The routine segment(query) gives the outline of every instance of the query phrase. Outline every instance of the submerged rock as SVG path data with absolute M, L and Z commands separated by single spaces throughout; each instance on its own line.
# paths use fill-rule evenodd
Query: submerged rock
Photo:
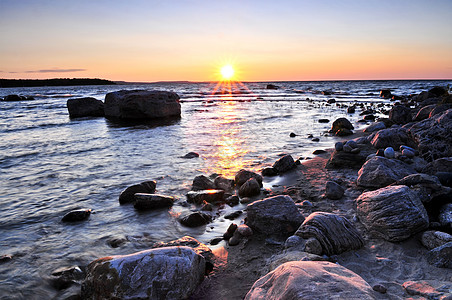
M 426 211 L 417 193 L 406 186 L 401 185 L 399 186 L 391 186 L 368 192 L 361 194 L 356 200 L 356 209 L 360 220 L 371 234 L 392 242 L 403 241 L 419 231 L 426 229 L 429 225 L 429 219 Z
M 186 299 L 192 294 L 205 277 L 205 259 L 188 247 L 166 247 L 142 251 L 128 255 L 107 257 L 98 259 L 90 263 L 87 268 L 87 275 L 82 287 L 82 299 Z
M 77 210 L 71 211 L 64 215 L 62 219 L 63 222 L 75 222 L 82 221 L 88 219 L 91 213 L 91 209 L 80 209 L 82 210 Z
M 308 239 L 313 237 L 318 240 L 324 253 L 329 256 L 360 248 L 364 246 L 364 241 L 357 230 L 354 227 L 348 220 L 341 216 L 324 212 L 316 212 L 309 215 L 297 231 L 295 234 L 305 239 Z
M 76 98 L 67 100 L 67 106 L 70 118 L 85 117 L 104 117 L 104 103 L 100 100 L 90 97 L 86 97 L 84 98 Z
M 190 159 L 199 157 L 199 154 L 195 152 L 190 152 L 185 155 L 181 157 L 183 158 Z
M 304 299 L 308 300 L 321 299 L 374 299 L 370 285 L 359 276 L 351 271 L 337 264 L 321 261 L 292 261 L 283 264 L 271 272 L 262 277 L 254 283 L 252 287 L 245 297 L 245 300 L 270 299 Z
M 182 215 L 179 218 L 179 222 L 183 225 L 189 227 L 196 227 L 204 225 L 210 222 L 211 222 L 212 218 L 211 216 L 205 213 L 201 212 L 197 211 L 199 212 L 193 212 Z
M 120 204 L 129 203 L 131 203 L 135 201 L 135 196 L 134 198 L 135 193 L 141 193 L 154 194 L 156 189 L 156 181 L 146 181 L 129 187 L 122 191 L 119 197 L 119 200 Z

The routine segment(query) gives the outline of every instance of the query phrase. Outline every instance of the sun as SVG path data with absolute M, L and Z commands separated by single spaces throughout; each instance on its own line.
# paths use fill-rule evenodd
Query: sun
M 231 80 L 231 79 L 234 75 L 234 69 L 229 63 L 228 65 L 224 65 L 220 70 L 221 75 L 224 80 Z

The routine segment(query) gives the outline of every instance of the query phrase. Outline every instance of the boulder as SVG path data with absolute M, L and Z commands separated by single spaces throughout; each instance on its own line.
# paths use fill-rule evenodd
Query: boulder
M 452 172 L 452 157 L 443 157 L 445 158 L 440 158 L 433 161 L 429 163 L 423 168 L 422 172 L 428 174 L 433 175 L 439 172 Z
M 266 87 L 266 89 L 276 90 L 280 88 L 276 85 L 272 84 L 267 84 Z
M 104 117 L 104 103 L 100 100 L 90 97 L 86 97 L 84 98 L 76 98 L 67 100 L 67 106 L 70 118 L 85 117 Z
M 295 261 L 326 261 L 327 259 L 321 256 L 306 252 L 294 250 L 295 251 L 285 251 L 282 253 L 272 256 L 269 261 L 269 270 L 270 272 L 274 270 L 281 265 L 288 262 Z
M 173 197 L 156 194 L 138 193 L 136 193 L 135 196 L 134 208 L 138 210 L 149 210 L 163 208 L 168 208 L 172 206 L 174 202 L 174 198 Z
M 237 187 L 239 187 L 243 184 L 249 179 L 253 177 L 254 178 L 256 179 L 259 184 L 260 187 L 262 187 L 262 180 L 263 180 L 262 176 L 258 174 L 247 170 L 241 169 L 235 176 L 235 183 Z
M 286 195 L 280 195 L 253 202 L 247 206 L 247 219 L 246 224 L 253 229 L 267 235 L 286 235 L 294 232 L 301 224 L 304 220 L 302 214 L 298 211 L 297 207 L 291 197 Z
M 430 162 L 436 159 L 444 157 L 452 157 L 452 109 L 448 109 L 447 111 L 436 115 L 423 121 L 416 123 L 409 129 L 409 133 L 414 137 L 414 139 L 418 144 L 418 149 L 421 157 Z
M 279 173 L 283 173 L 287 172 L 296 167 L 294 160 L 291 155 L 285 155 L 279 159 L 274 163 L 272 167 Z
M 327 181 L 326 186 L 325 192 L 325 196 L 329 198 L 329 199 L 336 200 L 342 198 L 342 197 L 344 194 L 344 190 L 340 185 L 333 181 Z
M 399 180 L 391 185 L 405 185 L 417 191 L 421 194 L 427 195 L 428 199 L 423 200 L 422 202 L 428 202 L 434 198 L 441 195 L 448 194 L 452 189 L 444 187 L 436 176 L 432 176 L 427 174 L 418 173 L 416 174 L 412 174 L 405 177 Z
M 51 282 L 54 287 L 58 290 L 66 289 L 70 286 L 79 282 L 84 279 L 85 275 L 83 271 L 77 266 L 72 266 L 70 267 L 62 267 L 52 272 Z
M 220 189 L 226 191 L 230 191 L 234 189 L 235 182 L 231 179 L 228 179 L 222 176 L 219 176 L 215 178 L 214 183 L 216 189 Z
M 354 227 L 348 220 L 341 216 L 330 213 L 322 212 L 317 212 L 310 214 L 299 228 L 295 234 L 305 239 L 308 239 L 313 237 L 317 239 L 322 247 L 323 253 L 329 256 L 360 248 L 364 246 L 364 241 L 357 230 Z
M 262 170 L 261 172 L 262 176 L 269 177 L 278 175 L 278 171 L 275 168 L 271 167 L 267 167 L 263 169 Z
M 120 204 L 129 203 L 131 203 L 135 201 L 135 196 L 134 198 L 135 193 L 141 193 L 154 194 L 156 189 L 156 181 L 146 181 L 139 184 L 133 185 L 127 188 L 123 191 L 121 193 L 119 197 L 119 200 Z
M 242 197 L 249 197 L 256 196 L 260 194 L 260 187 L 258 181 L 254 178 L 249 178 L 239 189 L 239 196 Z
M 91 213 L 91 209 L 79 209 L 81 210 L 77 210 L 71 211 L 64 215 L 62 219 L 63 222 L 75 222 L 82 221 L 88 219 Z
M 407 294 L 414 296 L 419 296 L 422 298 L 416 297 L 411 297 L 407 299 L 441 299 L 443 300 L 452 299 L 452 285 L 449 281 L 443 282 L 445 281 L 431 280 L 422 280 L 420 281 L 407 281 L 402 284 L 402 286 L 405 290 Z
M 413 139 L 409 135 L 407 129 L 398 127 L 394 128 L 385 129 L 378 131 L 374 136 L 371 141 L 371 143 L 374 147 L 378 149 L 383 148 L 392 147 L 397 150 L 401 145 L 406 145 L 411 147 L 415 147 L 416 145 Z
M 131 90 L 123 90 L 116 92 L 108 93 L 105 98 L 104 110 L 106 118 L 127 119 L 156 119 L 180 117 L 181 111 L 181 107 L 179 101 L 179 97 L 175 92 L 159 91 Z
M 408 123 L 412 121 L 411 111 L 410 108 L 403 105 L 395 105 L 389 112 L 389 120 L 390 120 L 396 124 L 404 124 Z
M 427 213 L 417 193 L 406 186 L 401 185 L 399 186 L 391 186 L 368 192 L 361 194 L 356 200 L 356 204 L 357 214 L 360 220 L 371 234 L 392 242 L 396 242 L 404 240 L 416 233 L 429 227 L 429 221 Z
M 225 203 L 232 207 L 233 206 L 238 205 L 240 201 L 240 199 L 237 195 L 234 195 L 230 196 L 225 199 Z
M 432 104 L 423 107 L 418 111 L 416 115 L 413 119 L 413 121 L 418 122 L 424 120 L 428 118 L 431 112 L 436 106 L 436 104 Z
M 448 203 L 441 206 L 438 217 L 439 223 L 440 221 L 441 226 L 448 228 L 449 230 L 452 229 L 452 203 Z
M 81 289 L 82 293 L 82 299 L 186 299 L 192 294 L 205 277 L 205 259 L 188 247 L 165 247 L 156 249 L 146 250 L 128 255 L 104 257 L 91 262 L 87 267 L 87 275 Z
M 381 90 L 380 91 L 380 97 L 389 99 L 393 97 L 393 96 L 390 89 L 383 89 Z
M 366 156 L 359 154 L 352 153 L 343 151 L 339 151 L 335 150 L 331 155 L 326 165 L 326 168 L 332 169 L 339 168 L 344 168 L 359 169 L 364 164 L 366 160 Z
M 376 156 L 369 159 L 361 168 L 358 172 L 357 185 L 368 188 L 378 188 L 386 186 L 411 174 L 416 173 L 413 168 L 406 164 L 400 161 L 378 156 Z
M 452 105 L 450 104 L 442 104 L 435 106 L 431 111 L 428 118 L 431 118 L 436 115 L 445 111 L 451 108 L 452 108 Z
M 452 242 L 447 242 L 449 243 L 443 244 L 443 245 L 433 249 L 428 252 L 426 257 L 428 263 L 438 268 L 447 268 L 452 269 Z
M 179 217 L 179 222 L 183 225 L 187 227 L 196 227 L 204 225 L 210 222 L 211 222 L 212 218 L 211 216 L 205 213 L 201 212 L 197 211 L 199 212 L 191 212 L 184 214 Z
M 436 248 L 450 242 L 452 242 L 452 235 L 449 234 L 445 232 L 430 230 L 431 231 L 426 231 L 422 233 L 421 238 L 421 242 L 423 246 L 429 250 Z
M 377 131 L 384 129 L 386 129 L 385 123 L 383 122 L 378 122 L 373 124 L 372 124 L 368 126 L 368 127 L 364 129 L 364 133 L 365 132 L 369 133 Z
M 303 299 L 307 300 L 322 299 L 374 299 L 372 289 L 368 283 L 356 274 L 342 266 L 330 262 L 318 261 L 293 261 L 285 263 L 256 281 L 245 297 L 245 300 L 270 299 Z
M 192 188 L 193 191 L 206 190 L 216 189 L 214 182 L 204 175 L 198 175 L 193 179 Z
M 12 95 L 8 95 L 3 98 L 3 101 L 19 101 L 26 100 L 21 97 L 21 96 L 14 94 L 10 94 Z
M 350 133 L 354 128 L 353 126 L 348 119 L 344 118 L 337 118 L 333 123 L 330 132 L 336 135 L 342 136 L 348 134 L 342 134 L 345 132 Z M 344 131 L 340 131 L 344 129 L 346 130 Z
M 201 204 L 205 202 L 210 203 L 218 203 L 223 202 L 224 198 L 224 195 L 225 191 L 223 190 L 217 190 L 213 189 L 211 190 L 193 191 L 189 191 L 187 194 L 187 202 L 197 204 L 197 205 Z

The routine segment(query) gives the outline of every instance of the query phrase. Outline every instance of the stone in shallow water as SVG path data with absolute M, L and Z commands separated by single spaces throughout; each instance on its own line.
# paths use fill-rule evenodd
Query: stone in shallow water
M 67 106 L 70 118 L 85 117 L 104 117 L 104 103 L 100 100 L 90 97 L 86 97 L 84 98 L 79 98 L 69 99 L 67 102 Z
M 193 212 L 180 216 L 179 221 L 182 225 L 189 227 L 196 227 L 204 225 L 210 222 L 211 222 L 212 218 L 211 216 L 205 213 L 201 212 Z
M 242 197 L 249 197 L 256 196 L 260 194 L 260 187 L 258 181 L 254 178 L 249 178 L 239 189 L 239 196 Z
M 247 180 L 253 177 L 254 178 L 258 181 L 260 187 L 262 187 L 262 176 L 258 174 L 247 170 L 241 169 L 235 176 L 235 182 L 237 187 L 239 187 L 244 184 Z
M 272 167 L 277 170 L 278 173 L 283 173 L 287 172 L 296 167 L 293 157 L 290 155 L 285 155 L 279 159 L 274 163 Z
M 193 191 L 206 190 L 211 190 L 216 188 L 214 182 L 204 175 L 198 175 L 193 179 L 192 188 Z
M 173 197 L 156 194 L 136 193 L 135 196 L 134 208 L 138 210 L 149 210 L 163 208 L 167 208 L 172 206 L 174 202 L 174 198 Z
M 154 194 L 156 189 L 156 181 L 146 181 L 141 183 L 128 187 L 123 191 L 121 193 L 119 197 L 119 200 L 120 204 L 129 203 L 131 203 L 135 201 L 135 196 L 134 198 L 135 193 L 143 193 Z
M 83 209 L 79 210 L 76 210 L 69 212 L 65 215 L 63 216 L 62 221 L 65 222 L 76 222 L 85 220 L 89 217 L 91 213 L 91 209 Z
M 208 203 L 218 203 L 223 201 L 224 195 L 224 190 L 217 190 L 211 189 L 213 190 L 192 191 L 187 192 L 187 202 L 197 204 L 202 204 L 204 201 Z

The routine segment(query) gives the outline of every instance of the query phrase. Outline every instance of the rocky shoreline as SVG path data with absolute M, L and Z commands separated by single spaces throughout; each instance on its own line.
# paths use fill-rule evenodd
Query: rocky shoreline
M 51 277 L 64 299 L 261 299 L 326 299 L 330 298 L 353 299 L 452 299 L 452 97 L 445 89 L 437 88 L 415 96 L 403 98 L 388 111 L 381 107 L 345 107 L 349 113 L 361 110 L 363 120 L 374 121 L 376 112 L 388 113 L 390 117 L 379 119 L 361 132 L 353 133 L 354 127 L 347 119 L 341 118 L 332 123 L 330 134 L 345 138 L 333 148 L 317 152 L 315 159 L 304 161 L 285 154 L 271 166 L 262 170 L 262 175 L 245 170 L 239 171 L 234 178 L 196 176 L 186 200 L 177 204 L 193 208 L 177 218 L 185 226 L 195 227 L 208 224 L 225 205 L 247 204 L 246 211 L 236 211 L 228 217 L 233 222 L 225 234 L 205 245 L 189 236 L 167 243 L 156 243 L 151 249 L 132 254 L 101 258 L 84 267 L 73 267 L 55 271 Z M 119 195 L 119 204 L 133 204 L 137 211 L 171 207 L 176 201 L 170 196 L 155 194 L 157 182 L 147 181 L 129 187 Z M 64 222 L 79 222 L 89 217 L 90 210 L 72 211 L 63 217 Z M 270 190 L 263 189 L 263 177 L 277 175 L 282 178 L 282 182 Z M 179 113 L 178 97 L 165 95 Z M 382 91 L 381 97 L 392 97 L 389 91 Z M 119 110 L 121 116 L 131 111 Z M 189 153 L 187 158 L 196 157 L 195 153 Z

